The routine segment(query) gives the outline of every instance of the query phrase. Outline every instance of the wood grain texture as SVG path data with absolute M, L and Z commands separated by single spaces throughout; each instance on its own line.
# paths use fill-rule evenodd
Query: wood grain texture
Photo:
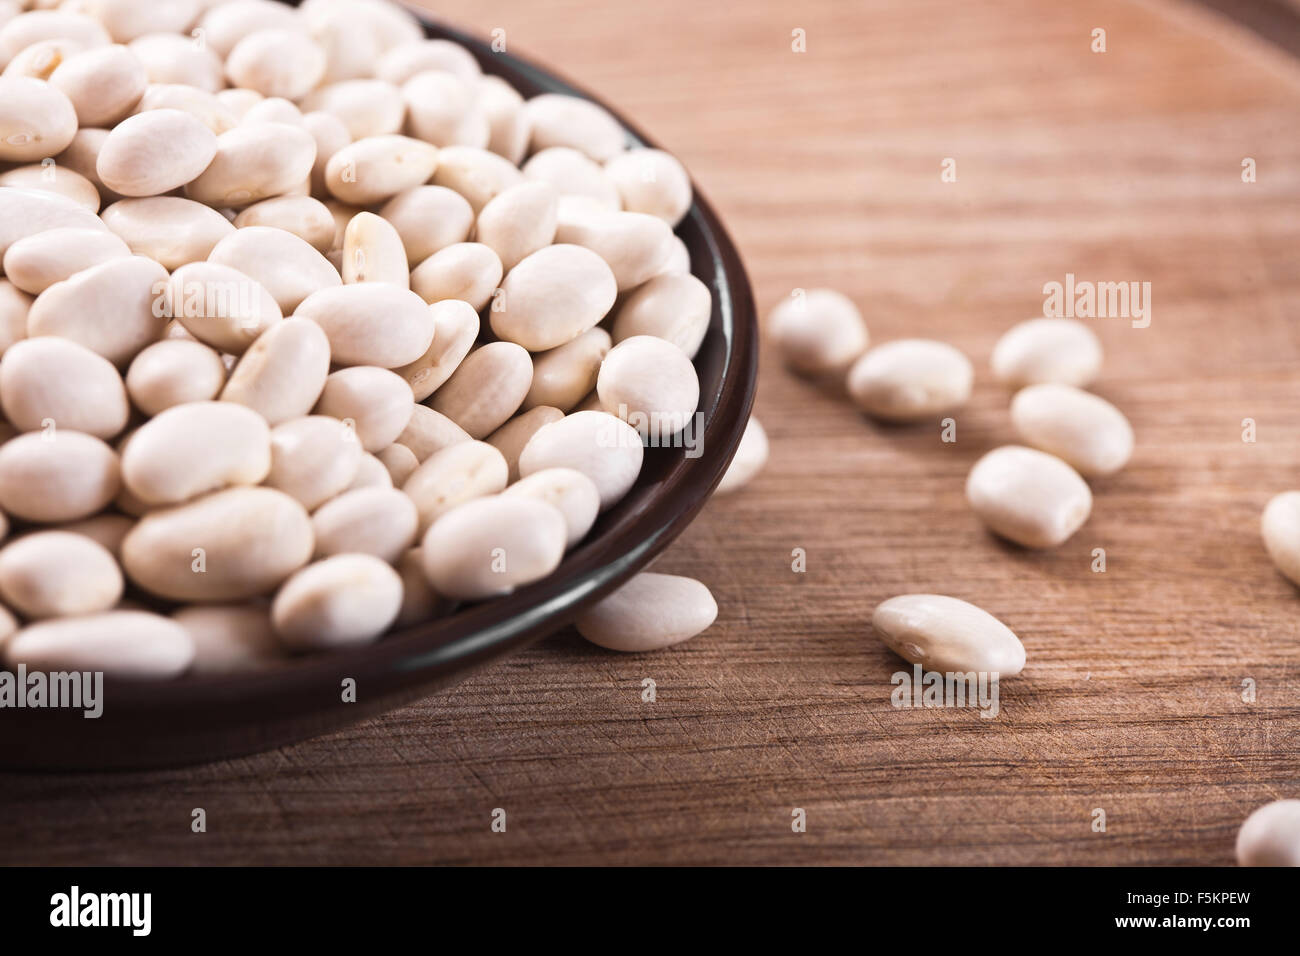
M 941 443 L 938 427 L 877 428 L 831 393 L 789 377 L 766 351 L 756 409 L 774 442 L 769 467 L 747 490 L 715 501 L 656 567 L 705 580 L 722 607 L 717 625 L 695 641 L 653 656 L 619 657 L 565 632 L 430 699 L 338 734 L 267 754 L 183 771 L 128 775 L 7 775 L 0 783 L 0 860 L 66 863 L 500 863 L 1229 864 L 1238 824 L 1259 803 L 1300 795 L 1300 594 L 1274 572 L 1259 542 L 1258 516 L 1271 494 L 1300 485 L 1300 269 L 1300 68 L 1277 49 L 1193 7 L 1177 3 L 900 0 L 845 4 L 439 0 L 438 14 L 484 33 L 504 27 L 510 50 L 534 57 L 605 95 L 683 159 L 735 234 L 764 312 L 795 287 L 836 286 L 860 303 L 875 341 L 915 335 L 946 339 L 972 355 L 980 377 L 953 444 Z M 1099 392 L 1130 414 L 1139 442 L 1130 468 L 1095 484 L 1095 513 L 1060 550 L 1034 555 L 1001 545 L 982 530 L 963 500 L 964 475 L 983 451 L 1012 439 L 1006 392 L 989 380 L 987 358 L 1002 330 L 1042 311 L 1042 286 L 1065 277 L 1152 283 L 1152 325 L 1093 320 L 1108 354 Z M 872 636 L 868 617 L 880 599 L 915 590 L 947 592 L 981 604 L 1020 633 L 1029 653 L 1024 675 L 1003 685 L 1000 717 L 984 721 L 974 710 L 899 710 L 890 705 L 890 675 L 903 666 Z M 1108 53 L 1089 52 L 1092 28 L 1107 29 Z M 207 810 L 208 833 L 190 833 L 191 808 Z M 790 52 L 791 29 L 807 30 L 807 53 Z M 791 572 L 791 549 L 807 549 L 807 573 Z M 507 833 L 489 831 L 494 807 L 507 810 Z M 1241 182 L 1242 158 L 1257 160 L 1258 182 Z M 793 807 L 807 810 L 807 833 L 791 832 Z M 957 160 L 957 182 L 940 182 L 943 158 Z M 1108 832 L 1091 832 L 1093 808 L 1106 809 Z M 1106 548 L 1108 571 L 1089 571 L 1096 547 Z M 1245 417 L 1257 421 L 1258 442 L 1241 441 Z M 644 677 L 657 682 L 657 702 L 641 702 Z M 1257 702 L 1241 700 L 1244 678 L 1258 682 Z

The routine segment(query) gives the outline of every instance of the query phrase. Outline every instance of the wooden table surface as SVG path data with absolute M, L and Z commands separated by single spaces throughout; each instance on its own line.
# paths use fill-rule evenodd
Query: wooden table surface
M 0 860 L 66 863 L 497 863 L 1228 864 L 1239 822 L 1262 802 L 1300 795 L 1300 593 L 1274 572 L 1259 542 L 1258 515 L 1273 493 L 1300 486 L 1300 131 L 1300 67 L 1270 45 L 1186 3 L 1122 0 L 1078 4 L 933 0 L 737 4 L 440 0 L 438 12 L 483 34 L 504 27 L 509 49 L 554 65 L 619 106 L 685 161 L 738 240 L 763 313 L 795 287 L 836 286 L 860 304 L 875 341 L 918 335 L 949 340 L 973 357 L 979 380 L 950 445 L 936 427 L 879 428 L 836 396 L 788 376 L 766 350 L 756 409 L 773 439 L 770 466 L 747 490 L 714 502 L 657 566 L 706 581 L 722 607 L 717 625 L 696 640 L 653 656 L 616 656 L 564 632 L 434 697 L 335 735 L 253 757 L 167 773 L 0 776 Z M 1049 554 L 1003 547 L 982 529 L 964 503 L 963 478 L 979 454 L 1011 439 L 1007 394 L 987 374 L 989 350 L 1005 327 L 1042 311 L 1044 285 L 1070 273 L 1087 280 L 1151 282 L 1151 325 L 1141 330 L 1122 317 L 1092 320 L 1108 354 L 1098 392 L 1128 412 L 1139 441 L 1130 467 L 1096 484 L 1093 517 L 1072 540 Z M 1002 685 L 1001 715 L 988 721 L 970 709 L 895 709 L 889 675 L 905 666 L 872 636 L 869 613 L 886 596 L 939 591 L 976 601 L 1021 634 L 1029 656 L 1023 675 Z M 190 832 L 192 808 L 207 810 L 207 833 Z M 793 29 L 806 30 L 807 52 L 791 52 Z M 1106 30 L 1107 52 L 1089 50 L 1096 27 Z M 1256 160 L 1257 182 L 1241 181 L 1244 158 Z M 806 550 L 806 573 L 791 571 L 794 548 Z M 1107 571 L 1092 572 L 1093 549 L 1105 548 Z M 494 809 L 506 810 L 506 833 L 491 831 Z M 792 832 L 793 809 L 806 811 L 806 833 Z M 944 159 L 956 160 L 956 182 L 940 180 Z M 656 701 L 642 702 L 642 679 L 655 680 Z M 1256 422 L 1257 442 L 1241 440 L 1245 418 Z

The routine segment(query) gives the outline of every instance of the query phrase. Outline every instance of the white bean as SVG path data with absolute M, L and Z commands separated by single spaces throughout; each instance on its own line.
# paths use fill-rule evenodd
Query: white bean
M 519 474 L 524 477 L 547 468 L 568 467 L 586 474 L 595 483 L 600 494 L 602 510 L 609 508 L 630 491 L 640 471 L 644 452 L 641 436 L 622 420 L 603 411 L 577 411 L 561 420 L 541 427 L 520 453 Z
M 867 349 L 869 338 L 867 328 L 853 302 L 841 293 L 828 289 L 815 288 L 808 290 L 798 290 L 775 307 L 768 317 L 767 330 L 787 366 L 796 372 L 815 376 L 842 373 Z
M 1022 672 L 1026 657 L 1025 649 L 1019 638 L 999 620 L 979 607 L 957 598 L 935 594 L 909 594 L 891 598 L 877 605 L 872 617 L 872 626 L 883 642 L 902 658 L 927 670 L 940 673 L 975 673 L 1011 677 Z
M 871 416 L 888 421 L 905 422 L 919 421 L 959 407 L 969 399 L 973 383 L 973 369 L 970 362 L 961 352 L 945 343 L 921 339 L 903 339 L 877 346 L 862 356 L 848 372 L 847 387 L 856 405 Z
M 310 512 L 345 490 L 355 478 L 360 465 L 362 450 L 354 431 L 342 422 L 327 416 L 314 415 L 291 420 L 278 425 L 270 432 L 271 466 L 265 480 L 267 486 L 279 489 L 293 496 Z
M 308 514 L 298 501 L 277 489 L 261 487 L 239 487 L 219 491 L 173 507 L 153 511 L 143 516 L 122 543 L 122 563 L 131 581 L 157 596 L 179 601 L 221 602 L 247 600 L 269 592 L 309 560 L 315 543 Z
M 550 574 L 563 558 L 567 532 L 564 516 L 552 505 L 528 497 L 495 495 L 474 499 L 446 513 L 430 526 L 421 546 L 425 573 L 436 592 L 455 599 L 474 600 L 505 594 Z
M 513 186 L 497 195 L 484 206 L 477 219 L 476 240 L 492 248 L 500 258 L 504 270 L 509 271 L 525 257 L 549 245 L 555 237 L 557 224 L 557 192 L 547 183 L 529 182 Z
M 154 260 L 170 271 L 206 259 L 222 239 L 236 232 L 235 227 L 221 213 L 200 203 L 177 196 L 159 196 L 146 198 L 124 199 L 109 206 L 102 212 L 103 224 L 126 243 L 132 252 Z
M 700 582 L 687 577 L 650 572 L 635 575 L 612 593 L 583 610 L 574 622 L 579 633 L 590 642 L 611 650 L 636 653 L 661 649 L 679 643 L 697 635 L 711 626 L 717 618 L 717 604 L 708 588 Z
M 471 352 L 446 382 L 437 390 L 429 401 L 430 407 L 455 422 L 473 438 L 482 439 L 498 428 L 518 410 L 529 390 L 533 374 L 532 361 L 526 349 L 509 342 L 491 342 Z
M 442 299 L 430 305 L 429 312 L 433 319 L 435 332 L 433 340 L 425 354 L 414 362 L 393 370 L 409 383 L 415 401 L 424 401 L 449 378 L 469 352 L 479 333 L 479 317 L 473 307 L 466 302 L 455 299 Z
M 749 483 L 765 466 L 769 456 L 769 443 L 766 432 L 756 416 L 751 415 L 736 451 L 735 455 L 715 490 L 715 494 L 725 494 L 735 491 Z
M 314 165 L 316 144 L 311 134 L 299 126 L 278 122 L 264 122 L 235 127 L 215 138 L 215 154 L 200 174 L 185 185 L 186 197 L 214 206 L 240 207 L 289 192 L 308 179 Z
M 439 164 L 439 152 L 437 148 L 420 140 L 400 135 L 380 135 L 359 139 L 337 151 L 327 162 L 325 170 L 325 185 L 333 196 L 345 202 L 357 205 L 368 205 L 385 200 L 428 181 Z
M 567 531 L 566 548 L 571 547 L 583 538 L 594 523 L 600 508 L 599 493 L 591 479 L 580 472 L 566 468 L 552 468 L 539 471 L 513 483 L 503 493 L 506 497 L 519 495 L 546 502 L 555 507 L 564 517 Z
M 364 450 L 368 452 L 377 452 L 391 445 L 407 426 L 413 413 L 413 399 L 410 387 L 401 376 L 387 369 L 371 366 L 354 366 L 336 371 L 328 376 L 315 410 L 318 414 L 329 416 L 350 423 Z
M 567 146 L 577 149 L 598 162 L 609 160 L 624 149 L 626 136 L 621 126 L 606 110 L 591 101 L 564 94 L 542 94 L 527 101 L 525 108 L 532 126 L 531 147 L 533 152 L 556 146 Z
M 165 294 L 168 277 L 165 269 L 155 261 L 139 256 L 106 260 L 49 287 L 35 299 L 28 316 L 28 334 L 32 336 L 55 335 L 78 342 L 119 366 L 124 366 L 144 347 L 160 338 L 166 324 Z
M 396 619 L 402 604 L 403 590 L 401 578 L 388 564 L 378 558 L 364 554 L 340 554 L 308 566 L 295 574 L 281 588 L 272 604 L 272 622 L 282 641 L 293 650 L 311 650 L 363 644 L 376 640 Z
M 167 408 L 132 433 L 122 451 L 122 482 L 141 501 L 150 505 L 178 503 L 229 485 L 256 485 L 267 477 L 272 465 L 271 433 L 264 419 L 253 410 L 232 402 L 202 401 Z
M 1261 519 L 1261 532 L 1267 552 L 1277 569 L 1294 584 L 1300 587 L 1300 491 L 1289 491 L 1274 496 L 1265 507 Z
M 190 671 L 197 675 L 219 675 L 245 673 L 264 669 L 285 660 L 286 653 L 271 624 L 269 608 L 260 604 L 227 604 L 223 605 L 191 605 L 180 608 L 171 615 L 173 621 L 183 628 L 194 643 L 195 655 Z
M 35 431 L 49 424 L 107 439 L 121 432 L 126 425 L 129 407 L 122 378 L 113 364 L 89 349 L 72 341 L 46 336 L 19 341 L 6 350 L 0 363 L 0 402 L 3 406 L 5 418 L 21 431 Z
M 393 565 L 416 540 L 419 517 L 416 506 L 411 497 L 391 487 L 365 487 L 344 492 L 319 507 L 312 516 L 317 556 L 323 557 L 346 553 L 360 553 L 373 555 Z
M 132 402 L 145 414 L 155 416 L 167 409 L 180 404 L 213 400 L 218 396 L 225 382 L 225 368 L 218 353 L 202 343 L 180 339 L 170 339 L 155 343 L 141 351 L 131 363 L 124 381 Z
M 419 530 L 422 534 L 433 521 L 465 502 L 472 499 L 501 492 L 507 487 L 508 471 L 505 459 L 495 447 L 480 441 L 457 442 L 433 453 L 405 480 L 401 490 L 415 503 L 419 517 Z
M 296 309 L 294 316 L 313 320 L 321 326 L 329 339 L 331 356 L 335 363 L 345 365 L 371 365 L 387 368 L 401 367 L 419 359 L 432 343 L 435 331 L 433 319 L 425 302 L 415 292 L 384 282 L 365 282 L 322 289 L 309 295 Z
M 1300 799 L 1279 799 L 1258 808 L 1248 817 L 1239 830 L 1235 847 L 1237 861 L 1240 866 L 1289 867 L 1300 867 Z
M 1086 521 L 1091 511 L 1092 497 L 1087 484 L 1069 464 L 1047 453 L 1021 446 L 1007 445 L 990 451 L 975 464 L 967 478 L 966 493 L 969 502 L 980 519 L 995 533 L 1027 548 L 1038 549 L 1055 547 L 1071 537 Z
M 123 240 L 111 232 L 97 229 L 63 228 L 49 230 L 20 239 L 10 246 L 3 259 L 3 273 L 17 288 L 34 295 L 82 270 L 110 260 L 128 257 L 132 251 Z
M 48 672 L 63 671 L 100 671 L 115 677 L 163 679 L 177 676 L 186 670 L 194 657 L 193 641 L 181 626 L 160 615 L 134 610 L 117 610 L 93 615 L 39 622 L 17 632 L 4 646 L 5 660 L 11 667 L 22 663 L 32 670 Z
M 558 244 L 544 248 L 523 259 L 504 279 L 500 306 L 491 312 L 491 326 L 497 336 L 534 352 L 552 349 L 571 341 L 600 322 L 614 304 L 619 289 L 613 273 L 603 259 L 591 250 L 571 244 Z
M 671 342 L 652 336 L 633 336 L 610 349 L 601 364 L 597 379 L 597 391 L 606 410 L 634 427 L 642 437 L 660 444 L 687 427 L 698 404 L 699 384 L 695 369 L 688 357 Z
M 610 335 L 603 328 L 597 327 L 588 330 L 577 338 L 557 348 L 537 354 L 533 361 L 534 372 L 531 386 L 523 404 L 524 408 L 550 406 L 566 412 L 572 409 L 596 386 L 602 363 L 611 347 Z
M 215 245 L 208 258 L 212 262 L 230 267 L 254 279 L 268 290 L 285 315 L 292 314 L 308 296 L 320 290 L 342 285 L 341 277 L 332 264 L 305 240 L 283 229 L 261 226 L 250 226 L 235 230 Z
M 0 77 L 0 162 L 32 162 L 59 153 L 70 144 L 77 129 L 77 116 L 72 102 L 62 91 L 41 80 L 29 77 L 5 75 Z
M 0 506 L 6 513 L 31 521 L 46 523 L 79 520 L 102 510 L 118 493 L 120 486 L 120 468 L 117 453 L 100 439 L 73 431 L 57 429 L 23 434 L 0 445 Z
M 1120 410 L 1104 399 L 1068 385 L 1041 384 L 1026 387 L 1017 393 L 1011 404 L 1011 419 L 1020 437 L 1026 444 L 1060 457 L 1086 477 L 1111 475 L 1121 469 L 1131 457 L 1134 443 L 1133 431 L 1127 419 Z
M 536 406 L 510 419 L 490 434 L 485 440 L 500 451 L 507 463 L 509 471 L 508 480 L 512 483 L 519 480 L 518 460 L 523 449 L 538 429 L 545 425 L 562 419 L 565 413 L 558 408 L 547 406 Z
M 136 197 L 156 196 L 185 185 L 190 198 L 208 201 L 205 194 L 194 184 L 215 162 L 220 150 L 221 139 L 191 113 L 173 109 L 154 109 L 128 117 L 113 128 L 101 147 L 96 164 L 98 176 L 108 188 L 123 196 Z
M 686 170 L 676 158 L 661 150 L 645 148 L 633 148 L 615 156 L 606 163 L 605 171 L 618 189 L 624 210 L 655 215 L 674 228 L 684 217 L 692 203 L 692 187 Z
M 145 67 L 131 50 L 122 45 L 108 45 L 85 50 L 69 57 L 49 76 L 49 83 L 67 95 L 75 109 L 79 125 L 93 127 L 112 127 L 126 117 L 141 98 L 149 82 Z
M 617 343 L 636 335 L 653 335 L 671 342 L 690 358 L 695 357 L 708 330 L 712 312 L 712 296 L 708 287 L 693 275 L 671 273 L 654 276 L 631 292 L 618 306 L 611 329 L 612 340 Z
M 27 535 L 7 545 L 0 552 L 0 594 L 8 604 L 30 619 L 96 613 L 111 609 L 121 597 L 124 583 L 121 572 L 112 554 L 90 538 L 66 531 L 52 530 Z
M 398 232 L 407 254 L 409 267 L 413 268 L 440 250 L 467 240 L 475 222 L 475 213 L 467 200 L 458 193 L 443 186 L 419 185 L 398 193 L 386 202 L 380 210 L 380 216 L 389 222 Z
M 1044 383 L 1054 383 L 1084 387 L 1096 379 L 1102 365 L 1102 348 L 1095 334 L 1083 323 L 1068 318 L 1036 318 L 1015 325 L 999 339 L 993 351 L 991 365 L 996 379 L 1014 387 Z
M 320 326 L 311 320 L 292 317 L 274 325 L 258 338 L 239 360 L 221 393 L 221 399 L 247 406 L 259 412 L 271 426 L 307 414 L 317 402 L 328 376 L 330 361 L 329 342 Z
M 269 291 L 259 283 L 236 269 L 211 261 L 186 264 L 173 272 L 168 285 L 169 314 L 199 341 L 228 354 L 241 355 L 264 331 L 283 320 L 280 307 Z
M 417 266 L 410 275 L 411 287 L 424 301 L 431 304 L 451 298 L 467 302 L 476 313 L 484 308 L 498 288 L 503 272 L 499 256 L 489 247 L 480 243 L 463 242 L 444 247 L 431 255 Z

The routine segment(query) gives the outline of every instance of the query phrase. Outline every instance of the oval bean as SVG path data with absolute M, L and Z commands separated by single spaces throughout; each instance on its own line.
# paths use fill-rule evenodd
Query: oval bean
M 22 434 L 0 445 L 0 506 L 7 514 L 31 521 L 46 523 L 79 520 L 102 510 L 118 493 L 120 486 L 120 468 L 117 453 L 101 440 L 92 436 L 68 430 L 56 429 Z
M 89 614 L 110 610 L 121 597 L 124 583 L 121 572 L 112 553 L 88 537 L 60 530 L 49 530 L 27 535 L 7 545 L 0 552 L 0 594 L 8 604 L 30 619 Z
M 519 472 L 522 478 L 547 468 L 568 467 L 586 474 L 595 483 L 600 494 L 602 510 L 609 508 L 630 491 L 640 471 L 644 452 L 640 435 L 618 417 L 600 411 L 578 411 L 539 429 L 520 453 Z
M 162 679 L 178 676 L 188 668 L 194 656 L 193 641 L 181 626 L 160 615 L 136 610 L 115 610 L 99 614 L 39 622 L 28 626 L 14 634 L 4 646 L 5 660 L 11 666 L 22 664 L 35 671 L 100 671 L 112 677 Z
M 350 423 L 366 452 L 377 452 L 391 445 L 407 426 L 413 413 L 413 399 L 410 387 L 401 376 L 387 369 L 371 366 L 355 366 L 341 369 L 329 375 L 315 409 L 317 414 L 329 416 Z
M 310 512 L 345 490 L 355 478 L 361 462 L 361 447 L 353 430 L 341 422 L 328 416 L 312 415 L 278 424 L 270 433 L 271 463 L 265 482 L 267 486 L 280 489 L 294 497 Z
M 1114 405 L 1099 397 L 1068 385 L 1042 384 L 1026 387 L 1017 393 L 1011 404 L 1011 420 L 1020 437 L 1026 444 L 1059 457 L 1071 465 L 1084 477 L 1111 475 L 1120 470 L 1130 458 L 1134 443 L 1133 431 L 1126 417 Z
M 708 329 L 712 313 L 712 296 L 707 286 L 692 274 L 661 274 L 650 279 L 630 293 L 617 308 L 611 329 L 612 339 L 616 344 L 636 335 L 651 335 L 671 342 L 690 358 L 695 357 Z M 865 330 L 862 343 L 865 347 Z
M 61 90 L 41 80 L 25 76 L 3 75 L 0 79 L 0 162 L 39 162 L 42 158 L 59 153 L 70 144 L 77 130 L 77 116 L 73 104 Z
M 286 658 L 285 648 L 276 635 L 271 624 L 269 609 L 261 604 L 186 605 L 172 613 L 171 619 L 185 630 L 193 642 L 196 651 L 190 671 L 196 675 L 223 675 L 245 673 L 261 670 L 281 662 Z
M 289 192 L 309 178 L 315 159 L 316 140 L 302 127 L 281 122 L 263 122 L 235 127 L 215 138 L 215 155 L 197 177 L 185 185 L 186 197 L 214 206 L 240 207 Z
M 343 365 L 371 365 L 387 368 L 401 367 L 417 360 L 426 352 L 434 338 L 434 324 L 427 305 L 418 295 L 406 289 L 382 282 L 366 282 L 323 289 L 309 295 L 296 309 L 295 316 L 313 320 L 321 326 L 329 340 L 331 357 L 335 363 Z
M 253 410 L 232 402 L 204 401 L 169 407 L 134 431 L 121 453 L 122 481 L 134 496 L 148 505 L 175 504 L 230 485 L 255 485 L 267 478 L 272 468 L 272 434 L 263 418 Z
M 498 288 L 503 272 L 500 260 L 494 251 L 484 244 L 467 242 L 453 244 L 437 251 L 417 266 L 410 275 L 411 287 L 425 302 L 432 304 L 448 299 L 455 299 L 467 302 L 476 313 L 484 308 Z
M 177 269 L 171 276 L 168 287 L 169 315 L 181 324 L 195 339 L 223 352 L 235 355 L 241 354 L 266 330 L 282 320 L 281 308 L 267 289 L 253 279 L 233 268 L 211 261 L 186 264 Z
M 401 578 L 387 563 L 369 554 L 340 554 L 310 565 L 295 574 L 281 587 L 272 605 L 272 622 L 282 641 L 292 649 L 301 651 L 364 644 L 375 640 L 394 622 L 402 605 L 403 591 Z
M 460 505 L 472 499 L 495 494 L 507 488 L 508 470 L 504 457 L 495 447 L 479 441 L 467 441 L 453 444 L 433 453 L 425 459 L 403 484 L 402 490 L 415 504 L 419 518 L 419 532 L 423 533 L 433 521 Z
M 36 431 L 52 423 L 56 426 L 106 439 L 118 434 L 126 426 L 129 410 L 125 387 L 117 369 L 106 359 L 76 342 L 45 336 L 18 341 L 6 350 L 0 363 L 0 399 L 6 419 L 22 432 Z
M 571 341 L 600 322 L 614 304 L 618 289 L 614 274 L 602 258 L 590 250 L 572 244 L 557 244 L 542 249 L 524 259 L 510 271 L 503 282 L 500 309 L 493 308 L 490 325 L 497 336 L 534 352 L 552 349 Z
M 959 407 L 970 397 L 973 381 L 973 369 L 970 362 L 961 352 L 945 343 L 921 339 L 902 339 L 880 345 L 868 351 L 853 365 L 848 374 L 847 387 L 856 405 L 871 416 L 889 421 L 910 422 L 922 420 Z
M 475 222 L 475 214 L 468 201 L 458 193 L 443 186 L 419 185 L 398 193 L 386 202 L 380 210 L 380 216 L 391 224 L 398 232 L 408 257 L 408 266 L 412 269 L 440 250 L 467 240 Z
M 1015 325 L 1000 338 L 994 348 L 991 361 L 995 379 L 1015 387 L 1044 383 L 1054 383 L 1083 387 L 1095 380 L 1100 371 L 1102 360 L 1102 348 L 1095 334 L 1083 323 L 1068 318 L 1036 318 Z
M 506 496 L 522 496 L 546 502 L 556 508 L 564 518 L 566 527 L 566 548 L 570 548 L 583 538 L 594 523 L 600 508 L 599 493 L 591 479 L 579 472 L 565 467 L 540 470 L 513 483 L 502 494 Z
M 430 526 L 421 546 L 425 573 L 436 593 L 461 600 L 474 600 L 505 594 L 552 573 L 563 556 L 567 532 L 564 517 L 550 504 L 525 497 L 495 495 L 472 500 L 446 513 Z
M 33 336 L 59 336 L 83 345 L 119 366 L 124 366 L 144 347 L 160 338 L 166 324 L 165 292 L 168 279 L 166 270 L 155 261 L 139 256 L 107 260 L 48 287 L 33 302 L 28 317 L 28 335 Z
M 347 491 L 320 506 L 312 516 L 317 557 L 326 557 L 347 552 L 373 555 L 393 565 L 416 541 L 419 516 L 416 505 L 408 495 L 391 487 L 366 487 Z
M 338 150 L 327 162 L 325 170 L 325 184 L 331 194 L 342 201 L 356 205 L 368 205 L 389 199 L 406 190 L 427 182 L 440 162 L 438 148 L 420 140 L 400 135 L 380 135 L 360 139 Z
M 1238 865 L 1253 867 L 1300 867 L 1300 799 L 1283 799 L 1274 801 L 1256 809 L 1241 826 L 1234 846 Z
M 283 229 L 263 226 L 249 226 L 237 229 L 217 243 L 210 253 L 209 260 L 234 269 L 255 280 L 268 290 L 285 315 L 292 314 L 308 296 L 322 289 L 342 285 L 341 277 L 333 265 L 304 239 Z
M 683 166 L 676 158 L 661 150 L 646 148 L 633 148 L 614 156 L 605 165 L 605 171 L 616 187 L 621 198 L 623 208 L 629 211 L 650 214 L 665 221 L 671 227 L 676 227 L 690 208 L 692 200 L 692 189 L 689 176 Z
M 225 367 L 218 353 L 200 342 L 182 339 L 166 339 L 145 348 L 132 361 L 125 378 L 126 389 L 136 407 L 149 416 L 156 416 L 166 409 L 187 403 L 200 402 L 216 399 L 225 383 Z
M 944 673 L 975 673 L 1011 677 L 1022 672 L 1026 657 L 1025 649 L 1019 638 L 999 620 L 979 607 L 957 598 L 935 594 L 909 594 L 891 598 L 877 605 L 872 617 L 873 628 L 884 643 L 902 658 L 929 671 Z
M 509 482 L 513 483 L 519 480 L 518 459 L 523 449 L 538 429 L 545 425 L 563 418 L 565 413 L 558 408 L 547 406 L 537 406 L 526 411 L 507 421 L 489 435 L 485 440 L 500 451 L 507 462 Z
M 1008 445 L 990 451 L 978 461 L 969 474 L 966 485 L 966 495 L 974 511 L 991 531 L 1027 548 L 1038 549 L 1055 547 L 1066 540 L 1085 523 L 1091 511 L 1092 497 L 1087 484 L 1071 466 L 1055 456 L 1022 446 Z
M 635 575 L 611 594 L 583 610 L 574 621 L 579 633 L 590 642 L 611 650 L 636 653 L 661 649 L 679 643 L 697 635 L 711 626 L 717 618 L 717 604 L 708 588 L 700 582 L 687 577 L 650 572 L 643 572 Z
M 309 560 L 315 546 L 309 516 L 298 501 L 277 489 L 261 487 L 238 487 L 215 492 L 190 502 L 146 514 L 127 535 L 122 544 L 122 561 L 128 577 L 147 592 L 172 600 L 210 602 L 247 600 L 269 592 Z
M 126 243 L 132 252 L 154 260 L 170 271 L 187 264 L 205 260 L 221 240 L 235 233 L 235 227 L 220 213 L 198 202 L 175 196 L 152 197 L 120 200 L 107 207 L 102 214 L 103 224 Z
M 135 197 L 157 196 L 183 186 L 187 187 L 187 194 L 215 163 L 220 151 L 221 139 L 191 113 L 173 109 L 154 109 L 128 117 L 114 127 L 104 141 L 96 162 L 97 175 L 107 187 L 122 196 Z M 189 197 L 206 201 L 202 194 Z
M 330 359 L 329 342 L 320 326 L 307 319 L 292 317 L 274 325 L 259 337 L 238 361 L 221 393 L 221 399 L 247 406 L 260 413 L 267 422 L 274 426 L 293 418 L 304 416 L 314 407 L 324 387 L 329 371 Z
M 795 290 L 795 295 L 782 300 L 768 316 L 767 330 L 787 366 L 794 371 L 813 376 L 842 373 L 866 351 L 869 340 L 868 331 L 854 303 L 841 293 L 828 289 Z
M 132 251 L 123 240 L 113 233 L 104 230 L 80 228 L 60 228 L 38 233 L 19 240 L 10 246 L 3 259 L 3 273 L 17 288 L 34 295 L 80 271 L 110 260 L 128 257 Z
M 612 347 L 600 365 L 597 381 L 597 392 L 605 409 L 634 427 L 642 437 L 658 443 L 666 441 L 689 426 L 699 398 L 699 383 L 693 364 L 673 343 L 651 336 L 634 336 Z

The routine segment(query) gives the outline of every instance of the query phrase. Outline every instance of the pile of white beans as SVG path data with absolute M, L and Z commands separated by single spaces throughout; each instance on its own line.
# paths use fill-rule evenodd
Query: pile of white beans
M 645 441 L 663 443 L 696 412 L 700 388 L 692 360 L 707 330 L 713 303 L 674 230 L 693 200 L 682 164 L 661 150 L 630 148 L 624 129 L 600 106 L 555 93 L 526 99 L 454 42 L 428 39 L 407 11 L 379 0 L 307 0 L 297 9 L 267 0 L 79 0 L 60 4 L 0 2 L 0 538 L 0 638 L 5 664 L 45 670 L 84 669 L 143 679 L 240 671 L 276 664 L 290 654 L 372 642 L 389 629 L 447 613 L 457 602 L 495 597 L 547 576 L 639 477 Z M 579 625 L 590 641 L 626 651 L 665 646 L 709 627 L 718 609 L 706 587 L 692 580 L 647 573 L 590 611 Z M 747 479 L 742 462 L 727 486 Z

